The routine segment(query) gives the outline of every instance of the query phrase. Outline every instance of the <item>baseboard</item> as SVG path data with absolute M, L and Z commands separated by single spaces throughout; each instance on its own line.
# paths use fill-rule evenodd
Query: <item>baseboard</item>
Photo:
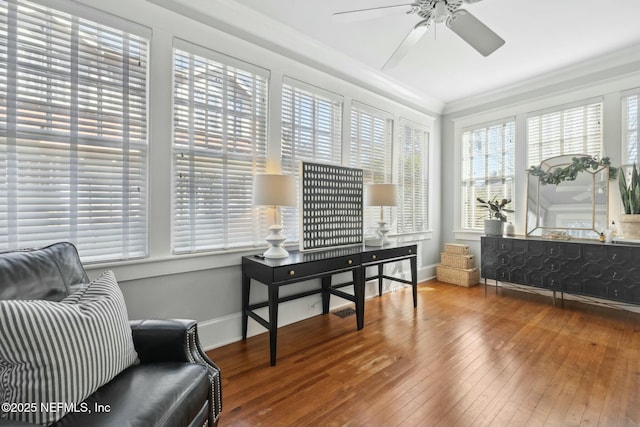
M 204 321 L 198 323 L 200 341 L 203 348 L 208 350 L 242 340 L 241 319 L 240 312 Z M 281 304 L 279 309 L 278 318 L 279 327 L 300 321 L 318 315 L 322 314 L 322 305 L 320 295 L 313 295 Z M 430 265 L 418 270 L 418 283 L 435 277 L 435 265 Z M 251 319 L 249 319 L 247 336 L 251 337 L 266 332 L 264 328 Z M 384 279 L 383 288 L 383 293 L 393 292 L 407 286 L 400 283 Z M 353 303 L 340 298 L 332 296 L 330 310 L 333 311 L 348 306 Z M 410 272 L 401 266 L 390 270 L 386 274 L 405 279 L 410 279 Z M 377 287 L 373 281 L 369 281 L 365 289 L 365 299 L 377 296 Z M 261 316 L 268 318 L 267 307 L 257 311 Z

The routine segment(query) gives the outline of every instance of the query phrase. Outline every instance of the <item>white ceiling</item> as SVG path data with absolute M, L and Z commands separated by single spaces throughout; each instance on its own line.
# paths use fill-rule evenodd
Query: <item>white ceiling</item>
M 640 0 L 485 0 L 462 6 L 506 40 L 506 44 L 488 57 L 483 57 L 442 24 L 432 27 L 396 68 L 382 72 L 395 80 L 446 103 L 502 88 L 618 51 L 640 52 Z M 403 0 L 230 0 L 250 8 L 368 66 L 379 70 L 408 32 L 420 19 L 415 15 L 394 15 L 372 20 L 345 24 L 333 22 L 331 16 L 335 12 L 401 4 Z

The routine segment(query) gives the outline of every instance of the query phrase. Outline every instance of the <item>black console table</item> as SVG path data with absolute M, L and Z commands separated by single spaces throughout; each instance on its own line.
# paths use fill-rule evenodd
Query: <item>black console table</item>
M 293 252 L 285 259 L 265 259 L 258 255 L 242 257 L 242 328 L 243 340 L 247 339 L 248 317 L 252 318 L 269 331 L 270 337 L 270 362 L 273 367 L 276 363 L 278 309 L 279 303 L 321 293 L 322 299 L 323 315 L 329 312 L 330 295 L 339 296 L 355 303 L 357 330 L 363 329 L 364 323 L 364 297 L 365 281 L 378 279 L 378 294 L 382 294 L 382 283 L 384 278 L 412 285 L 413 305 L 417 307 L 417 245 L 397 243 L 379 247 L 360 246 L 305 253 Z M 406 259 L 410 260 L 411 270 L 411 280 L 383 275 L 383 264 Z M 280 297 L 279 287 L 315 278 L 321 278 L 321 288 Z M 268 301 L 259 303 L 250 304 L 251 278 L 268 287 Z M 332 276 L 340 273 L 351 273 L 351 281 L 336 284 L 332 283 Z M 267 320 L 255 313 L 255 309 L 268 307 L 269 319 Z M 377 267 L 377 273 L 370 277 L 365 277 L 367 267 Z M 353 295 L 339 289 L 351 285 L 355 287 Z
M 640 304 L 640 246 L 620 243 L 601 243 L 596 241 L 576 240 L 563 241 L 538 238 L 524 238 L 490 237 L 481 237 L 481 275 L 484 279 L 486 292 L 487 279 L 512 283 L 532 286 L 553 291 L 554 303 L 556 292 L 575 294 L 635 304 Z

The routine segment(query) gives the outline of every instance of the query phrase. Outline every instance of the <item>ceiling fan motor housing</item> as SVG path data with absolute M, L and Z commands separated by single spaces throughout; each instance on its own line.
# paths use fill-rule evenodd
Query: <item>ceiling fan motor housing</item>
M 442 3 L 446 7 L 446 11 L 450 14 L 454 12 L 462 6 L 464 0 L 419 0 L 412 4 L 411 9 L 408 13 L 416 14 L 422 18 L 427 20 L 433 17 L 438 18 L 438 16 L 434 13 L 437 9 L 438 3 Z

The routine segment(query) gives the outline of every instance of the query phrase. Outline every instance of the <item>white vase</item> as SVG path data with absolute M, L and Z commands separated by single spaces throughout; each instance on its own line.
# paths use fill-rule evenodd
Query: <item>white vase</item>
M 509 222 L 504 226 L 504 234 L 507 236 L 511 236 L 509 237 L 515 236 L 515 227 L 513 223 Z

